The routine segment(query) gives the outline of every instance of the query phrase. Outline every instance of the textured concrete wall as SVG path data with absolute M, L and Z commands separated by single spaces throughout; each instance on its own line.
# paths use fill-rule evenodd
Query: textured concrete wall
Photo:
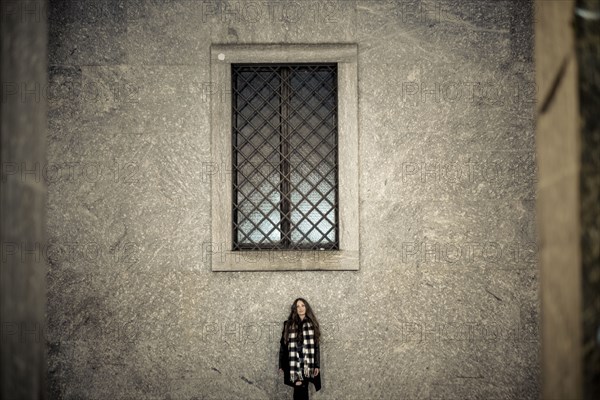
M 314 308 L 324 330 L 321 365 L 323 387 L 314 399 L 476 398 L 537 398 L 539 394 L 538 282 L 535 225 L 534 83 L 532 53 L 533 6 L 523 1 L 449 1 L 219 2 L 150 0 L 107 0 L 90 2 L 52 1 L 50 12 L 48 226 L 52 249 L 48 296 L 49 373 L 52 398 L 182 399 L 291 399 L 291 390 L 276 373 L 280 328 L 295 297 L 305 296 Z M 258 272 L 211 272 L 204 250 L 210 239 L 210 183 L 205 174 L 210 157 L 209 96 L 228 96 L 210 83 L 208 55 L 210 43 L 359 43 L 360 271 Z
M 45 1 L 28 4 L 26 9 L 21 2 L 4 2 L 0 3 L 1 61 L 1 110 L 0 201 L 1 205 L 0 226 L 1 261 L 0 268 L 0 399 L 46 400 L 46 344 L 44 336 L 46 304 L 46 280 L 47 266 L 42 249 L 46 242 L 46 211 L 47 189 L 41 174 L 42 168 L 45 164 L 46 138 L 46 97 L 41 95 L 41 88 L 47 86 L 47 20 L 45 14 Z

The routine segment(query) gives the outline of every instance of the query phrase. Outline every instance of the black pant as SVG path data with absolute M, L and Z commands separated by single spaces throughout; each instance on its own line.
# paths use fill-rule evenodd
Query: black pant
M 302 385 L 296 385 L 296 382 L 294 382 L 294 391 L 293 400 L 309 400 L 309 394 L 308 381 L 306 378 L 302 381 Z
M 309 385 L 308 377 L 304 376 L 301 385 L 296 385 L 297 381 L 294 384 L 294 391 L 293 400 L 309 400 L 309 392 L 308 383 Z M 300 362 L 300 367 L 301 371 L 303 371 L 305 359 L 301 356 L 299 360 Z

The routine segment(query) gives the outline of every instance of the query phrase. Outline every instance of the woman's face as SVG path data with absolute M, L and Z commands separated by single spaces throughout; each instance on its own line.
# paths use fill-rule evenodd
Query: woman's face
M 305 314 L 306 310 L 305 304 L 300 300 L 296 302 L 296 307 L 298 315 L 302 318 Z

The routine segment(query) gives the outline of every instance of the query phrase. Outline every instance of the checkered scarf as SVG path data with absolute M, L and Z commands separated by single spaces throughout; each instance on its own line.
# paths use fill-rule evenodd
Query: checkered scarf
M 288 344 L 290 368 L 290 378 L 292 382 L 306 378 L 314 377 L 314 357 L 315 351 L 314 332 L 312 324 L 306 317 L 302 323 L 302 335 L 303 345 L 302 350 L 304 361 L 304 369 L 301 368 L 300 359 L 297 349 L 297 335 L 295 331 L 290 331 L 289 336 Z

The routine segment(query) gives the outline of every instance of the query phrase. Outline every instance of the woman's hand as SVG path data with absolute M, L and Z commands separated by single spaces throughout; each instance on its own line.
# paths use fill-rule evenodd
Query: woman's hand
M 285 371 L 281 368 L 279 368 L 279 374 L 283 373 Z
M 319 372 L 319 368 L 315 368 L 314 371 L 314 375 L 315 377 L 318 376 Z

